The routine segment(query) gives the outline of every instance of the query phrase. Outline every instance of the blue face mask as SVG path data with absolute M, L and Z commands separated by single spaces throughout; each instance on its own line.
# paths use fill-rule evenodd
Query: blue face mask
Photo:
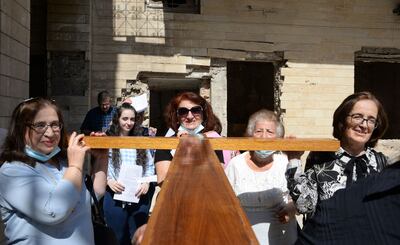
M 257 157 L 261 159 L 265 159 L 271 156 L 275 151 L 267 150 L 258 150 L 254 151 L 254 152 Z
M 57 146 L 54 148 L 52 152 L 47 155 L 34 150 L 29 146 L 27 145 L 26 144 L 24 152 L 25 150 L 25 152 L 28 156 L 33 158 L 41 162 L 46 162 L 49 160 L 61 151 L 61 149 Z
M 204 129 L 204 127 L 201 123 L 199 126 L 192 130 L 188 129 L 181 125 L 178 129 L 178 131 L 186 131 L 191 135 L 196 135 Z

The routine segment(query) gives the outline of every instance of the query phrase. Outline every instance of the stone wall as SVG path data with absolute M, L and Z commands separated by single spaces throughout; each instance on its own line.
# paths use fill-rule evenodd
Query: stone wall
M 30 37 L 29 33 L 30 27 L 30 0 L 18 0 L 16 1 L 0 1 L 0 22 L 1 26 L 0 31 L 0 128 L 8 128 L 9 121 L 12 111 L 18 103 L 29 96 L 29 55 Z
M 126 84 L 126 80 L 134 79 L 140 71 L 155 72 L 165 72 L 187 74 L 191 66 L 201 66 L 208 69 L 208 75 L 211 79 L 211 102 L 221 120 L 226 124 L 226 78 L 223 67 L 212 68 L 212 59 L 248 61 L 268 61 L 268 55 L 274 52 L 282 52 L 287 62 L 285 67 L 280 70 L 282 78 L 280 104 L 288 134 L 294 134 L 300 137 L 331 137 L 331 120 L 333 112 L 342 99 L 354 91 L 354 53 L 365 46 L 388 47 L 399 47 L 400 31 L 400 17 L 391 13 L 395 5 L 391 2 L 378 2 L 373 0 L 359 1 L 308 1 L 304 2 L 282 1 L 264 1 L 250 2 L 221 0 L 211 1 L 202 1 L 201 14 L 166 13 L 159 9 L 151 9 L 141 0 L 134 1 L 118 0 L 112 2 L 104 0 L 96 0 L 93 6 L 93 44 L 92 88 L 103 87 L 112 88 L 118 97 Z
M 98 104 L 90 105 L 91 91 L 94 86 L 90 86 L 90 36 L 90 0 L 65 0 L 61 1 L 55 0 L 47 0 L 47 48 L 48 80 L 47 84 L 48 88 L 48 95 L 55 99 L 62 109 L 66 126 L 69 131 L 78 130 L 88 109 Z

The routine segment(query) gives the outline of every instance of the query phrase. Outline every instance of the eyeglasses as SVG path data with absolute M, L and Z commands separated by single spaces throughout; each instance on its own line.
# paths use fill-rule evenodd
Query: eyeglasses
M 200 106 L 195 106 L 189 109 L 185 107 L 179 107 L 177 110 L 177 115 L 181 117 L 186 117 L 190 111 L 193 115 L 194 116 L 198 116 L 202 114 L 203 110 L 204 109 Z
M 373 117 L 365 118 L 364 117 L 362 114 L 357 114 L 359 113 L 355 114 L 347 115 L 351 118 L 351 122 L 354 124 L 363 124 L 365 120 L 367 123 L 368 127 L 375 128 L 378 126 L 377 119 Z
M 45 133 L 47 130 L 49 126 L 50 126 L 54 133 L 55 132 L 60 132 L 63 126 L 63 124 L 59 122 L 53 122 L 49 123 L 43 122 L 38 122 L 29 125 L 30 127 L 31 128 L 38 133 Z

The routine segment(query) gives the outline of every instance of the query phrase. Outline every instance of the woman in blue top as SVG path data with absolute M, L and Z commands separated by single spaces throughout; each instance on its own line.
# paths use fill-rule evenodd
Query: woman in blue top
M 142 167 L 144 177 L 154 175 L 154 165 L 150 150 L 132 149 L 110 149 L 109 154 L 107 185 L 108 185 L 104 200 L 104 215 L 107 223 L 115 232 L 120 244 L 130 244 L 133 235 L 137 228 L 147 222 L 148 214 L 150 203 L 149 183 L 142 183 L 135 194 L 140 199 L 138 203 L 130 203 L 112 199 L 115 193 L 119 194 L 124 191 L 125 187 L 122 183 L 118 182 L 120 171 L 124 165 L 137 165 Z M 107 134 L 114 136 L 143 136 L 141 125 L 137 123 L 136 110 L 128 103 L 123 103 L 114 116 L 110 128 Z
M 14 109 L 7 137 L 3 146 L 0 161 L 2 165 L 0 169 L 0 207 L 2 218 L 5 224 L 5 234 L 8 244 L 67 244 L 94 244 L 93 230 L 91 218 L 90 195 L 86 189 L 83 180 L 83 168 L 85 153 L 89 148 L 83 141 L 83 135 L 72 133 L 67 144 L 66 132 L 63 126 L 63 118 L 60 110 L 53 101 L 41 98 L 27 100 L 21 103 Z M 99 190 L 98 186 L 101 185 L 101 178 L 94 176 L 94 190 Z M 105 188 L 105 163 L 103 169 L 103 188 Z

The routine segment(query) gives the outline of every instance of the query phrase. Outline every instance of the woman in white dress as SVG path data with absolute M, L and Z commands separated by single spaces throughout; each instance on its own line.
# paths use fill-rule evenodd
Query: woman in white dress
M 295 217 L 296 210 L 288 194 L 287 184 L 285 176 L 285 172 L 289 161 L 287 155 L 281 152 L 268 150 L 261 150 L 259 151 L 247 151 L 233 158 L 230 162 L 225 171 L 235 193 L 238 197 L 260 244 L 279 245 L 292 244 L 296 241 L 297 235 L 297 225 Z M 246 131 L 246 135 L 258 138 L 280 138 L 284 136 L 284 130 L 283 126 L 274 112 L 263 109 L 250 116 Z

